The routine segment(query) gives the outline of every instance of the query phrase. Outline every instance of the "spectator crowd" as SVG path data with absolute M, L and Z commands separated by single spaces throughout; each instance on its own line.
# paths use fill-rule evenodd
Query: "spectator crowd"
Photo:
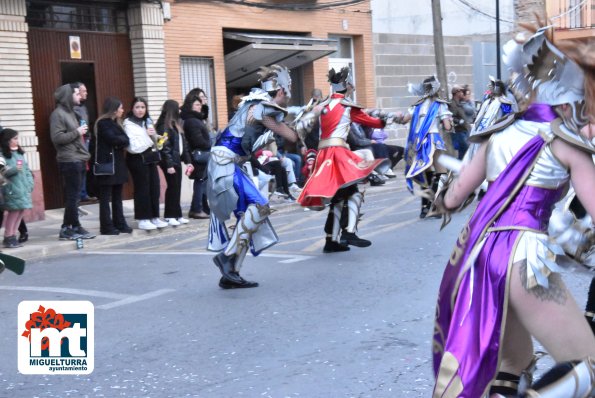
M 100 235 L 115 235 L 132 233 L 132 226 L 149 231 L 188 223 L 190 219 L 208 219 L 210 212 L 206 196 L 207 163 L 210 149 L 217 133 L 209 120 L 208 99 L 204 90 L 196 87 L 187 94 L 182 104 L 170 99 L 163 104 L 155 123 L 149 113 L 147 99 L 136 96 L 129 104 L 116 97 L 106 97 L 96 120 L 91 120 L 86 105 L 88 91 L 84 83 L 76 82 L 58 87 L 55 92 L 55 108 L 50 117 L 50 135 L 56 151 L 57 166 L 63 182 L 64 214 L 58 236 L 59 240 L 93 239 L 96 235 L 80 225 L 80 204 L 99 203 Z M 318 146 L 319 126 L 315 123 L 310 132 L 297 143 L 288 143 L 279 137 L 270 140 L 266 147 L 256 152 L 243 167 L 264 194 L 294 203 L 314 167 Z M 23 217 L 26 210 L 32 208 L 33 175 L 18 141 L 18 131 L 0 127 L 0 178 L 2 197 L 0 201 L 4 211 L 0 213 L 5 228 L 3 246 L 9 248 L 19 247 L 28 240 L 28 232 Z M 393 170 L 403 157 L 406 149 L 388 142 L 388 133 L 383 129 L 372 129 L 352 123 L 347 141 L 352 150 L 364 160 L 387 158 L 391 165 L 384 170 L 377 170 L 367 179 L 371 186 L 383 185 L 390 178 L 396 178 Z M 455 85 L 452 89 L 453 98 L 450 107 L 454 123 L 452 142 L 460 160 L 464 156 L 475 113 L 469 87 Z M 308 105 L 288 107 L 287 123 L 292 124 L 324 99 L 322 90 L 314 89 Z M 129 225 L 123 213 L 123 187 L 128 182 L 132 183 L 135 225 Z M 182 212 L 181 193 L 183 172 L 193 181 L 193 192 L 189 211 L 185 218 Z M 242 99 L 242 94 L 233 96 L 230 120 Z M 163 218 L 160 214 L 160 193 L 163 180 L 165 187 Z

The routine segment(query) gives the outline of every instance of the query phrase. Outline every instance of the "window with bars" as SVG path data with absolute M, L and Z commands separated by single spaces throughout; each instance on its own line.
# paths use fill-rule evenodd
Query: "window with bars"
M 201 88 L 205 93 L 208 99 L 209 111 L 209 119 L 214 126 L 217 126 L 217 120 L 216 101 L 214 79 L 214 66 L 213 59 L 208 57 L 202 57 L 180 56 L 181 77 L 182 89 L 182 98 L 184 98 L 189 91 L 195 88 Z
M 27 15 L 26 19 L 29 26 L 34 27 L 67 30 L 78 30 L 102 32 L 127 32 L 126 8 L 125 4 L 91 3 L 83 4 L 65 1 L 27 0 Z

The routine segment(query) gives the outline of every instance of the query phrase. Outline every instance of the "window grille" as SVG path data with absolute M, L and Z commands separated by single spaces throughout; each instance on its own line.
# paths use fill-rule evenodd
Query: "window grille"
M 182 98 L 184 98 L 189 91 L 197 87 L 202 89 L 205 93 L 208 99 L 209 111 L 209 119 L 213 125 L 217 126 L 217 120 L 216 101 L 214 79 L 214 66 L 213 59 L 208 57 L 200 57 L 180 56 L 181 77 L 182 89 Z
M 27 15 L 26 19 L 29 26 L 33 27 L 66 30 L 77 30 L 103 32 L 127 32 L 126 9 L 124 5 L 101 3 L 90 3 L 85 4 L 42 0 L 27 0 Z

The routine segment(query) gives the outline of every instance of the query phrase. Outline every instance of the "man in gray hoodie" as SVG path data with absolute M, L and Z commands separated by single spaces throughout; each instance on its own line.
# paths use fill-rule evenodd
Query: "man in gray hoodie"
M 51 138 L 56 150 L 59 170 L 63 178 L 64 186 L 65 209 L 63 223 L 59 235 L 59 239 L 63 240 L 83 238 L 88 239 L 96 237 L 82 227 L 79 221 L 78 207 L 82 180 L 82 173 L 90 156 L 81 139 L 88 129 L 87 125 L 80 126 L 73 107 L 80 104 L 80 94 L 78 88 L 68 84 L 59 87 L 55 92 L 56 107 L 50 117 L 50 130 Z

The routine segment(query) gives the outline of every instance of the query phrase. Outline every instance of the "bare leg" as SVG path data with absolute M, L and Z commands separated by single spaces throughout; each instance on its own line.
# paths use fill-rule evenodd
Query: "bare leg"
M 499 371 L 519 375 L 531 362 L 533 355 L 533 346 L 531 336 L 519 319 L 513 307 L 509 306 L 506 320 L 506 324 L 504 332 L 501 363 Z
M 557 362 L 574 360 L 584 358 L 588 356 L 595 357 L 595 338 L 581 311 L 562 280 L 560 274 L 553 274 L 549 279 L 550 288 L 546 289 L 539 286 L 530 290 L 525 289 L 526 267 L 525 263 L 516 263 L 512 268 L 510 282 L 510 306 L 516 314 L 521 325 L 533 336 L 540 341 Z M 526 365 L 526 363 L 513 364 L 507 361 L 507 367 L 521 367 Z M 563 332 L 560 331 L 560 326 L 564 328 Z M 515 360 L 510 356 L 511 361 Z

